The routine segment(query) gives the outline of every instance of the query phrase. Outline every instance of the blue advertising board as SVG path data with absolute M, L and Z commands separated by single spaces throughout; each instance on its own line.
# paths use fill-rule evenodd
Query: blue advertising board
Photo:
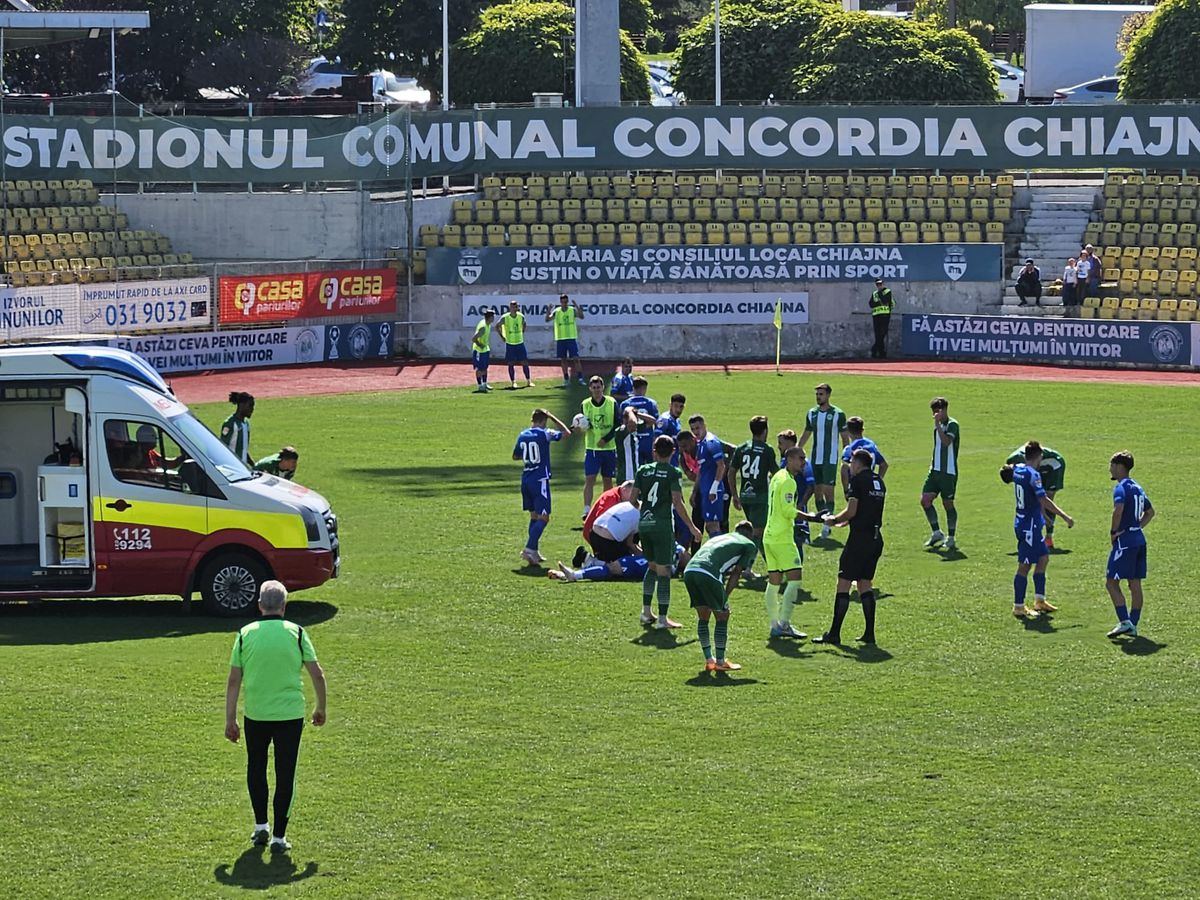
M 902 349 L 905 355 L 924 357 L 1007 359 L 1053 362 L 1135 363 L 1149 366 L 1166 365 L 1186 366 L 1192 363 L 1190 324 L 1162 321 L 1076 319 L 965 315 L 905 314 L 903 318 Z
M 694 284 L 772 282 L 871 282 L 878 277 L 890 282 L 998 282 L 1002 277 L 1002 245 L 977 243 L 947 244 L 865 244 L 661 245 L 538 247 L 433 248 L 427 251 L 427 284 L 470 285 L 646 284 L 651 283 Z
M 325 348 L 324 357 L 326 361 L 361 361 L 371 359 L 385 359 L 393 356 L 393 344 L 394 326 L 390 321 L 331 325 L 325 327 Z

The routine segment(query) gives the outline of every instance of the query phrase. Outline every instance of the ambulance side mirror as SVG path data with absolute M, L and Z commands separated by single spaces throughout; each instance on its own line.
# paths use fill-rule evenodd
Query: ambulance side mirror
M 83 391 L 77 388 L 69 387 L 64 390 L 64 405 L 67 412 L 82 416 L 86 413 L 86 398 Z

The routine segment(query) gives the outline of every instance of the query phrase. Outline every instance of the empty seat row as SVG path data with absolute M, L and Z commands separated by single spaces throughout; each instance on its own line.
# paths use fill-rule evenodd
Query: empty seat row
M 1197 317 L 1197 302 L 1194 298 L 1156 297 L 1086 297 L 1079 312 L 1083 318 L 1195 321 Z
M 1200 197 L 1200 177 L 1193 175 L 1129 175 L 1111 174 L 1106 177 L 1104 194 L 1107 199 L 1187 198 L 1194 199 Z
M 4 271 L 10 283 L 16 287 L 58 284 L 105 282 L 116 279 L 125 280 L 154 279 L 164 277 L 182 277 L 204 274 L 204 269 L 194 263 L 190 254 L 137 254 L 132 256 L 71 258 L 11 261 L 4 264 Z
M 1103 221 L 1108 222 L 1173 223 L 1200 222 L 1200 202 L 1196 199 L 1129 199 L 1127 200 L 1106 200 L 1103 209 Z

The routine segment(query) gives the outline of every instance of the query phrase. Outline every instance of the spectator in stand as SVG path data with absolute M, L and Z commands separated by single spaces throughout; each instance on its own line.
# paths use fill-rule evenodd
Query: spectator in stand
M 1032 297 L 1035 305 L 1040 305 L 1040 300 L 1042 289 L 1040 270 L 1034 263 L 1033 258 L 1026 258 L 1025 264 L 1016 281 L 1016 291 L 1018 295 L 1020 307 L 1027 305 L 1027 299 Z
M 1103 272 L 1103 260 L 1091 244 L 1087 244 L 1085 248 L 1089 259 L 1089 274 L 1086 286 L 1086 292 L 1082 286 L 1076 288 L 1080 303 L 1085 296 L 1098 296 Z
M 1076 268 L 1077 258 L 1069 258 L 1064 269 L 1062 281 L 1063 279 L 1062 297 L 1064 306 L 1068 306 L 1073 305 L 1077 302 L 1076 297 L 1076 291 L 1077 275 Z
M 1081 297 L 1087 296 L 1088 286 L 1092 266 L 1092 262 L 1089 252 L 1086 248 L 1080 251 L 1080 255 L 1076 264 L 1076 293 Z

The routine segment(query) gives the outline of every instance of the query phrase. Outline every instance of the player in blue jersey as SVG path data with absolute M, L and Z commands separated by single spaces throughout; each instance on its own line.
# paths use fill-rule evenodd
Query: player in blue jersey
M 547 574 L 549 578 L 562 582 L 617 580 L 644 580 L 649 564 L 644 555 L 634 554 L 621 557 L 614 561 L 606 563 L 596 561 L 581 568 L 570 568 L 560 561 L 556 569 L 549 570 Z M 675 547 L 675 575 L 679 574 L 691 558 L 687 550 L 681 545 L 677 543 Z
M 850 462 L 853 452 L 860 448 L 865 449 L 872 455 L 873 461 L 872 470 L 882 478 L 886 475 L 888 464 L 886 459 L 875 443 L 870 439 L 864 436 L 865 423 L 861 417 L 854 416 L 847 419 L 846 429 L 850 443 L 844 449 L 842 454 L 841 481 L 844 492 L 849 490 L 850 470 Z
M 724 517 L 725 479 L 727 464 L 723 444 L 716 435 L 708 432 L 704 418 L 698 414 L 689 418 L 689 428 L 696 441 L 696 456 L 699 466 L 697 485 L 705 529 L 711 537 L 721 533 L 721 522 Z
M 808 513 L 807 504 L 815 492 L 816 480 L 811 461 L 806 459 L 805 466 L 802 472 L 795 475 L 797 486 L 798 507 L 802 513 Z M 811 535 L 808 521 L 798 515 L 794 528 L 794 541 L 802 556 L 804 545 L 809 544 Z M 787 450 L 798 445 L 798 437 L 794 430 L 788 429 L 777 433 L 777 443 L 780 459 L 786 455 Z
M 1118 621 L 1117 627 L 1107 633 L 1112 638 L 1127 634 L 1135 638 L 1143 604 L 1142 582 L 1147 573 L 1147 547 L 1143 529 L 1155 515 L 1152 504 L 1140 485 L 1128 476 L 1135 463 L 1130 451 L 1120 451 L 1112 456 L 1110 462 L 1110 478 L 1118 482 L 1113 491 L 1114 505 L 1110 536 L 1112 544 L 1107 567 L 1106 588 L 1112 600 Z M 1132 606 L 1128 609 L 1120 584 L 1121 580 L 1128 580 Z
M 522 558 L 533 566 L 546 560 L 538 551 L 539 538 L 548 524 L 551 512 L 550 479 L 550 443 L 570 436 L 570 428 L 546 409 L 536 407 L 531 416 L 531 425 L 519 434 L 513 452 L 513 459 L 523 462 L 521 489 L 523 509 L 530 512 L 527 543 L 521 554 Z M 553 420 L 559 430 L 547 429 L 547 420 Z
M 686 403 L 686 396 L 680 392 L 672 395 L 667 413 L 660 415 L 655 425 L 652 435 L 652 439 L 664 434 L 677 439 L 683 430 L 681 419 Z M 678 447 L 671 461 L 671 465 L 679 467 Z
M 620 405 L 633 394 L 633 362 L 631 358 L 625 357 L 611 379 L 609 393 Z
M 625 478 L 632 478 L 639 466 L 651 461 L 653 440 L 656 436 L 655 431 L 659 417 L 659 411 L 657 403 L 646 395 L 648 380 L 641 376 L 635 376 L 632 380 L 633 394 L 618 405 L 618 420 L 625 422 L 628 433 L 621 441 L 621 455 L 625 465 Z
M 1024 446 L 1024 463 L 1013 465 L 1006 464 L 1000 471 L 1001 481 L 1014 486 L 1016 509 L 1014 529 L 1016 535 L 1018 564 L 1014 582 L 1014 600 L 1013 615 L 1020 619 L 1033 619 L 1041 612 L 1053 613 L 1058 609 L 1045 600 L 1046 569 L 1049 557 L 1043 534 L 1045 522 L 1044 512 L 1049 512 L 1062 518 L 1069 528 L 1073 527 L 1074 519 L 1063 511 L 1046 495 L 1038 469 L 1042 456 L 1041 445 L 1033 440 Z M 1025 606 L 1029 570 L 1034 567 L 1035 602 L 1032 611 Z

